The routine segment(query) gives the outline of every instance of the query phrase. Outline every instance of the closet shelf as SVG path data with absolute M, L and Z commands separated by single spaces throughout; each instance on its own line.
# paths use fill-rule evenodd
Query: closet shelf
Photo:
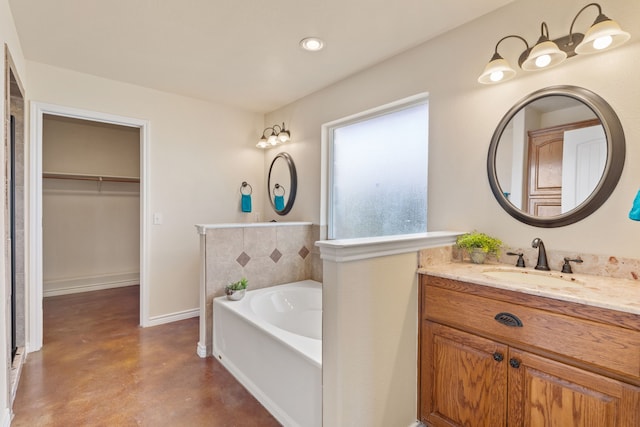
M 102 175 L 86 174 L 64 173 L 47 172 L 43 172 L 43 179 L 58 179 L 81 180 L 89 181 L 106 182 L 122 182 L 139 183 L 141 178 L 135 177 Z

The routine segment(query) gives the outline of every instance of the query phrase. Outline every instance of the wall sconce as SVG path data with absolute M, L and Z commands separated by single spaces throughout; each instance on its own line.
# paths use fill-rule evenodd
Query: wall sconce
M 290 131 L 286 130 L 284 122 L 283 122 L 282 126 L 276 125 L 264 129 L 262 136 L 256 146 L 264 149 L 289 141 L 291 137 Z
M 499 40 L 495 47 L 493 56 L 478 79 L 479 84 L 493 84 L 509 80 L 515 76 L 516 72 L 498 52 L 498 47 L 501 42 L 509 38 L 517 38 L 524 42 L 526 49 L 519 57 L 518 64 L 523 70 L 532 71 L 549 68 L 559 64 L 565 60 L 578 54 L 590 54 L 617 47 L 629 40 L 630 34 L 622 30 L 618 23 L 605 16 L 600 5 L 596 3 L 590 3 L 582 8 L 573 19 L 569 31 L 569 35 L 553 40 L 549 39 L 548 27 L 544 21 L 541 25 L 541 36 L 531 49 L 525 39 L 517 35 L 508 35 Z M 586 34 L 574 33 L 573 28 L 578 17 L 583 11 L 592 6 L 598 7 L 598 16 Z

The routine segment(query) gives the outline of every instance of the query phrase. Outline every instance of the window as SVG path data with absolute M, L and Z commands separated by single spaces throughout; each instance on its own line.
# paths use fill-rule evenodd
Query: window
M 427 169 L 428 147 L 428 103 L 425 95 L 391 105 L 328 125 L 329 147 L 329 238 L 338 239 L 419 233 L 427 231 Z

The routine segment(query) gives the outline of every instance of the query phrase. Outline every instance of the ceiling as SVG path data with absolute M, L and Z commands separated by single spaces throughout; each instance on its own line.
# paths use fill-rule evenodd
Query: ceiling
M 24 54 L 28 60 L 258 112 L 269 112 L 417 45 L 514 0 L 164 0 L 9 0 Z M 324 51 L 313 53 L 302 51 L 298 42 L 306 36 L 320 36 L 326 43 Z

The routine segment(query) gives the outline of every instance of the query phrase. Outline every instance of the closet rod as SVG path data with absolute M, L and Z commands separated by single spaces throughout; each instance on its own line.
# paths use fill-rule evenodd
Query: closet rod
M 130 177 L 106 176 L 89 175 L 73 174 L 49 173 L 43 173 L 43 178 L 47 179 L 58 179 L 81 180 L 89 181 L 108 182 L 120 182 L 139 183 L 141 179 Z

